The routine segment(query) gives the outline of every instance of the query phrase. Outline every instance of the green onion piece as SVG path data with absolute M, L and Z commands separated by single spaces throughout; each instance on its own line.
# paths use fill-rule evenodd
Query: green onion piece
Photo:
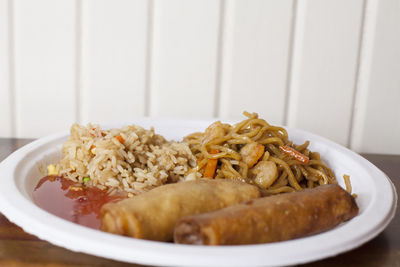
M 83 183 L 84 181 L 85 183 L 89 181 L 90 179 L 90 177 L 84 177 L 83 179 Z

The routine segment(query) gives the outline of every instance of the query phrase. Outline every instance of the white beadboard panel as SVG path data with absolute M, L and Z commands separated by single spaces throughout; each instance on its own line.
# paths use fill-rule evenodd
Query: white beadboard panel
M 12 128 L 11 104 L 10 87 L 9 54 L 10 56 L 9 41 L 9 13 L 8 15 L 9 8 L 9 4 L 8 0 L 0 0 L 0 126 L 0 137 L 11 137 L 13 133 Z
M 357 0 L 350 1 L 344 0 L 328 0 L 324 1 L 314 0 L 298 1 L 297 7 L 292 69 L 292 74 L 290 86 L 290 95 L 288 107 L 288 126 L 304 129 L 326 137 L 343 145 L 348 145 L 354 91 L 358 66 L 358 58 L 363 16 L 363 0 Z
M 213 117 L 214 111 L 216 90 L 218 42 L 220 12 L 221 2 L 216 0 L 154 0 L 153 43 L 150 102 L 150 116 L 208 117 Z
M 243 118 L 242 111 L 256 112 L 272 124 L 284 124 L 285 104 L 290 47 L 293 13 L 293 0 L 278 1 L 272 0 L 237 0 L 226 2 L 226 8 L 223 49 L 220 107 L 220 117 Z
M 120 120 L 128 120 L 134 116 L 144 116 L 145 104 L 146 48 L 149 1 L 143 0 L 138 1 L 122 0 L 83 0 L 82 13 L 82 73 L 81 77 L 82 103 L 81 113 L 83 122 L 100 122 Z
M 353 132 L 351 140 L 351 148 L 357 151 L 368 153 L 400 154 L 400 65 L 400 2 L 396 0 L 390 0 L 384 1 L 370 0 L 367 6 L 364 43 L 361 55 L 361 63 L 359 80 L 355 105 Z
M 15 71 L 16 103 L 16 119 L 17 137 L 37 137 L 57 131 L 67 129 L 75 118 L 74 64 L 75 60 L 75 18 L 76 2 L 68 0 L 55 1 L 51 0 L 14 0 L 15 30 Z

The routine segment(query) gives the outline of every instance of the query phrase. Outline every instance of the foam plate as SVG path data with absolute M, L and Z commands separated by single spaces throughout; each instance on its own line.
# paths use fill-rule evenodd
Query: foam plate
M 105 233 L 78 225 L 55 216 L 36 206 L 32 200 L 33 189 L 42 176 L 38 167 L 56 162 L 61 156 L 61 147 L 68 135 L 68 131 L 39 139 L 17 150 L 0 164 L 0 175 L 2 182 L 0 189 L 0 211 L 11 221 L 22 227 L 27 232 L 33 234 L 56 245 L 75 251 L 127 262 L 152 265 L 175 266 L 277 266 L 298 264 L 317 260 L 339 254 L 359 246 L 371 239 L 384 230 L 393 217 L 396 209 L 397 199 L 395 188 L 385 174 L 361 156 L 329 140 L 301 130 L 288 129 L 290 139 L 299 144 L 307 140 L 311 141 L 310 149 L 320 152 L 322 158 L 334 171 L 339 182 L 343 187 L 342 174 L 350 174 L 354 193 L 359 196 L 356 200 L 360 210 L 359 216 L 329 231 L 308 237 L 289 241 L 256 245 L 208 247 L 183 245 L 142 240 Z M 157 132 L 169 139 L 180 140 L 184 135 L 196 131 L 203 131 L 211 122 L 205 121 L 158 119 L 139 119 L 132 122 L 105 125 L 104 128 L 115 127 L 133 123 L 147 128 L 153 125 Z

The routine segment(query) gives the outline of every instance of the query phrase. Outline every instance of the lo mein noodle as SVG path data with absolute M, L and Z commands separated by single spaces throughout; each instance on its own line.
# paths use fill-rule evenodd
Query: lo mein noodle
M 194 133 L 187 136 L 184 140 L 190 147 L 197 159 L 197 165 L 191 172 L 200 172 L 204 177 L 213 178 L 238 179 L 244 182 L 257 185 L 266 195 L 297 191 L 307 188 L 312 188 L 319 185 L 337 183 L 333 171 L 322 161 L 318 152 L 313 152 L 308 149 L 309 141 L 298 145 L 289 140 L 287 132 L 284 128 L 271 125 L 254 113 L 243 112 L 247 119 L 233 125 L 222 123 L 218 121 L 212 124 L 202 133 Z

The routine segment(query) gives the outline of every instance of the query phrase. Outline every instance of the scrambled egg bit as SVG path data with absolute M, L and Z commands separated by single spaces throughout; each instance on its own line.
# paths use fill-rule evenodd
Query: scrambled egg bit
M 47 175 L 58 175 L 58 171 L 56 169 L 55 165 L 51 164 L 47 166 Z

